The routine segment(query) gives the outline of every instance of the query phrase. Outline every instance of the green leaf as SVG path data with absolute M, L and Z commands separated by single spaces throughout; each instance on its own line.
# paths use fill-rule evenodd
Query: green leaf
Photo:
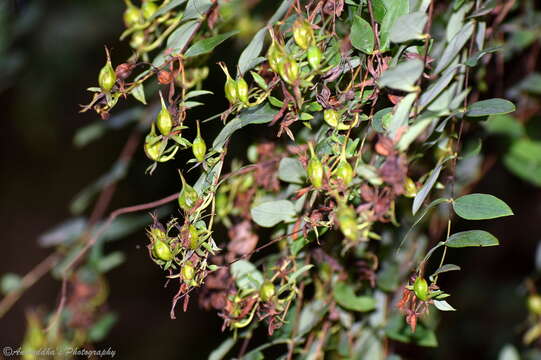
M 278 176 L 280 180 L 290 183 L 294 183 L 303 184 L 307 176 L 306 171 L 300 162 L 297 158 L 283 158 L 280 162 L 278 173 Z
M 183 21 L 191 19 L 197 19 L 201 21 L 205 20 L 205 14 L 210 8 L 213 5 L 214 1 L 210 0 L 189 0 L 186 6 L 184 13 Z
M 390 33 L 393 26 L 396 20 L 401 16 L 409 13 L 409 0 L 383 0 L 383 4 L 387 11 L 386 12 L 381 23 L 381 28 L 379 33 L 380 41 L 381 51 L 386 51 L 389 49 L 390 39 Z
M 473 33 L 474 27 L 474 22 L 470 21 L 461 28 L 449 43 L 445 49 L 441 57 L 435 70 L 434 69 L 434 74 L 437 74 L 446 69 L 460 52 L 464 47 L 466 43 Z
M 453 201 L 453 207 L 457 215 L 464 219 L 471 220 L 482 220 L 508 216 L 513 215 L 511 208 L 504 202 L 493 195 L 476 193 L 474 194 L 465 195 Z
M 256 206 L 251 209 L 251 214 L 254 222 L 263 227 L 272 227 L 283 221 L 289 222 L 294 220 L 296 214 L 294 205 L 291 201 L 285 200 L 277 200 L 263 203 Z
M 215 94 L 211 91 L 205 90 L 194 90 L 189 92 L 188 92 L 185 97 L 184 100 L 188 100 L 188 99 L 204 95 L 211 95 Z
M 511 102 L 505 99 L 493 98 L 495 99 L 482 100 L 469 105 L 465 115 L 469 117 L 480 117 L 492 115 L 498 115 L 510 113 L 515 111 L 516 109 L 515 105 Z
M 498 135 L 503 135 L 508 136 L 512 138 L 519 138 L 525 136 L 526 132 L 524 125 L 515 118 L 513 116 L 505 114 L 506 115 L 493 115 L 489 117 L 487 121 L 483 123 L 488 133 Z
M 119 251 L 116 251 L 111 253 L 106 256 L 100 258 L 96 265 L 96 270 L 100 273 L 105 273 L 120 265 L 125 261 L 125 254 Z
M 272 108 L 267 104 L 261 106 L 245 110 L 236 118 L 228 122 L 220 132 L 213 142 L 213 148 L 217 151 L 221 151 L 226 142 L 234 132 L 250 124 L 264 124 L 272 121 L 274 117 L 278 112 L 278 110 Z
M 117 321 L 118 317 L 115 313 L 110 312 L 107 313 L 97 320 L 89 330 L 88 333 L 89 340 L 93 342 L 99 342 L 106 338 L 109 332 L 114 325 Z
M 491 234 L 485 231 L 479 230 L 472 230 L 456 233 L 450 236 L 445 243 L 445 245 L 452 248 L 475 247 L 482 247 L 495 246 L 499 245 L 498 239 Z
M 412 332 L 410 327 L 406 323 L 403 316 L 400 314 L 394 314 L 389 319 L 385 328 L 385 334 L 391 339 L 406 343 L 414 343 L 421 346 L 432 347 L 436 347 L 438 344 L 434 331 L 428 328 L 423 321 L 418 321 L 415 333 Z
M 240 31 L 236 30 L 221 34 L 205 39 L 199 41 L 195 43 L 186 51 L 185 56 L 190 57 L 196 56 L 208 53 L 212 51 L 216 47 L 223 42 L 229 38 L 239 33 Z
M 350 37 L 352 45 L 357 49 L 367 54 L 371 54 L 374 49 L 374 35 L 373 30 L 370 24 L 365 20 L 359 16 L 355 16 L 352 23 Z
M 398 90 L 409 92 L 415 90 L 415 83 L 422 74 L 424 65 L 422 60 L 418 59 L 413 59 L 401 63 L 394 67 L 389 68 L 383 73 L 378 82 L 381 87 L 387 87 Z
M 408 125 L 411 109 L 417 97 L 417 93 L 411 93 L 401 99 L 397 106 L 395 111 L 391 118 L 387 128 L 390 138 L 394 138 L 397 134 L 400 129 Z
M 198 26 L 198 21 L 191 20 L 183 24 L 178 28 L 168 37 L 167 44 L 167 48 L 172 48 L 175 52 L 185 48 L 192 37 L 193 33 L 197 30 Z M 159 56 L 154 60 L 155 65 L 159 66 L 162 63 L 157 64 Z
M 527 139 L 519 139 L 512 144 L 508 153 L 504 157 L 504 164 L 509 170 L 519 177 L 537 186 L 541 186 L 541 142 Z
M 393 25 L 391 29 L 390 36 L 390 40 L 395 43 L 401 43 L 409 41 L 423 38 L 423 31 L 429 17 L 423 12 L 414 12 L 412 13 L 406 14 L 399 17 Z
M 86 218 L 82 217 L 76 217 L 74 218 L 70 218 L 48 230 L 42 234 L 38 237 L 38 241 L 39 245 L 43 247 L 54 246 L 62 244 L 68 244 L 72 242 L 78 238 L 84 230 L 87 224 Z
M 456 311 L 456 309 L 454 308 L 444 300 L 432 300 L 434 305 L 438 310 L 443 311 Z
M 346 309 L 354 311 L 362 312 L 366 312 L 375 309 L 376 303 L 374 298 L 370 296 L 356 296 L 354 291 L 352 287 L 344 282 L 339 282 L 335 284 L 333 290 L 333 294 L 334 298 L 338 304 Z
M 246 260 L 238 260 L 231 265 L 230 269 L 231 275 L 234 279 L 239 289 L 244 290 L 258 290 L 264 282 L 263 276 L 259 270 L 257 270 L 256 266 L 250 262 Z
M 454 271 L 458 271 L 462 269 L 458 266 L 453 264 L 445 264 L 436 270 L 431 276 L 431 278 L 436 276 L 442 273 L 447 272 Z
M 73 142 L 76 147 L 81 148 L 85 146 L 93 141 L 98 139 L 105 134 L 106 130 L 106 126 L 101 122 L 95 122 L 79 129 L 78 129 L 74 137 Z
M 147 104 L 145 95 L 144 90 L 144 86 L 141 84 L 137 86 L 130 92 L 133 97 L 142 103 L 146 105 Z
M 412 211 L 413 215 L 417 212 L 428 195 L 438 178 L 442 168 L 442 164 L 438 164 L 436 168 L 432 170 L 430 177 L 426 180 L 424 185 L 419 191 L 415 197 L 413 203 L 412 207 Z
M 230 337 L 220 344 L 216 349 L 212 351 L 208 358 L 208 360 L 222 360 L 227 354 L 234 346 L 236 343 L 236 339 L 232 337 Z
M 319 300 L 315 300 L 303 306 L 300 317 L 299 322 L 298 329 L 298 336 L 303 336 L 309 332 L 320 322 L 323 317 L 327 312 L 327 306 L 324 301 Z
M 164 6 L 160 6 L 160 8 L 152 15 L 151 20 L 166 13 L 183 4 L 187 0 L 173 0 Z

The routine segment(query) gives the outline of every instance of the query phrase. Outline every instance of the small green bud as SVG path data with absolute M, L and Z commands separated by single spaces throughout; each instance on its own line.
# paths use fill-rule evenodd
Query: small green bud
M 344 236 L 349 240 L 356 241 L 358 237 L 358 228 L 356 218 L 356 213 L 352 208 L 348 207 L 343 207 L 338 210 L 337 217 L 340 229 Z
M 173 259 L 173 255 L 170 248 L 169 247 L 166 243 L 160 240 L 155 240 L 152 251 L 155 256 L 159 259 L 163 260 L 164 261 L 169 261 Z
M 110 58 L 108 51 L 107 52 L 107 61 L 100 71 L 99 76 L 99 85 L 104 92 L 110 92 L 116 82 L 116 74 L 112 66 Z
M 316 70 L 320 68 L 323 55 L 320 49 L 315 45 L 311 45 L 308 49 L 307 54 L 307 58 L 309 63 L 313 70 Z
M 248 103 L 248 96 L 249 90 L 247 82 L 245 81 L 243 77 L 241 77 L 237 79 L 236 84 L 236 89 L 238 98 L 243 104 L 247 105 Z
M 269 301 L 275 294 L 275 287 L 273 283 L 271 281 L 267 280 L 268 281 L 265 281 L 261 287 L 259 292 L 260 298 L 263 301 Z
M 308 48 L 313 41 L 314 37 L 313 30 L 308 22 L 304 20 L 299 19 L 294 23 L 293 28 L 293 36 L 295 41 L 298 46 L 305 50 Z
M 336 177 L 342 181 L 345 186 L 349 185 L 353 179 L 353 169 L 352 167 L 347 160 L 343 159 L 341 159 L 339 164 L 335 171 Z
M 537 294 L 534 294 L 527 297 L 527 305 L 530 312 L 536 315 L 541 315 L 541 296 Z
M 157 11 L 158 7 L 153 1 L 149 0 L 148 0 L 144 2 L 143 3 L 141 7 L 141 11 L 145 19 L 150 19 L 155 12 Z
M 429 297 L 428 285 L 427 281 L 423 278 L 421 277 L 417 277 L 414 283 L 413 288 L 414 292 L 417 297 L 418 298 L 423 301 L 427 301 Z
M 310 159 L 307 166 L 307 174 L 309 179 L 313 186 L 317 189 L 321 188 L 323 181 L 324 170 L 321 162 L 314 152 L 313 148 L 311 143 L 309 143 L 309 147 L 311 155 Z
M 192 144 L 192 151 L 195 157 L 199 162 L 203 162 L 205 160 L 206 148 L 206 144 L 200 133 L 200 128 L 199 121 L 197 121 L 197 135 Z
M 185 281 L 189 282 L 190 281 L 194 278 L 195 274 L 195 270 L 193 264 L 190 262 L 186 262 L 183 266 L 181 272 L 182 277 Z
M 158 114 L 156 122 L 157 122 L 157 126 L 161 134 L 165 136 L 169 135 L 172 129 L 173 125 L 173 120 L 171 115 L 167 109 L 162 95 L 160 91 L 161 106 L 161 110 Z
M 135 6 L 130 3 L 129 3 L 127 8 L 124 12 L 123 17 L 124 23 L 127 28 L 131 28 L 131 27 L 140 23 L 143 21 L 143 16 L 140 10 Z
M 195 189 L 187 183 L 181 173 L 180 174 L 182 185 L 182 189 L 179 194 L 178 201 L 179 205 L 183 210 L 187 211 L 191 210 L 197 201 L 199 196 Z

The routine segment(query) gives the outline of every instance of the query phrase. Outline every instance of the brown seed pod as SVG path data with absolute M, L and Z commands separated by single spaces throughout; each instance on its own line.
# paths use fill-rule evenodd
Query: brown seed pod
M 158 78 L 158 82 L 163 85 L 170 84 L 173 80 L 173 76 L 171 72 L 164 70 L 160 70 L 157 77 Z
M 130 76 L 135 66 L 135 64 L 129 63 L 123 63 L 116 66 L 115 71 L 117 78 L 121 80 L 124 80 Z

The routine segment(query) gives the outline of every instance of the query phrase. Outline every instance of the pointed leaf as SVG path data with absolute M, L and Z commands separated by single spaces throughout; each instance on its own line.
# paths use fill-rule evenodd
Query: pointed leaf
M 283 221 L 287 221 L 288 222 L 293 220 L 296 214 L 294 205 L 291 201 L 285 200 L 277 200 L 263 203 L 252 208 L 251 213 L 254 222 L 263 227 L 272 227 Z
M 427 13 L 421 12 L 414 12 L 409 14 L 403 15 L 398 18 L 391 29 L 390 36 L 390 40 L 395 43 L 400 43 L 423 38 L 423 31 L 428 19 Z
M 371 25 L 365 20 L 359 16 L 355 16 L 352 24 L 350 37 L 352 45 L 357 49 L 367 54 L 371 54 L 374 49 L 374 34 Z
M 196 56 L 208 53 L 212 51 L 216 47 L 223 42 L 229 38 L 237 34 L 240 31 L 236 30 L 214 36 L 206 39 L 201 40 L 195 43 L 186 51 L 185 56 L 187 57 Z

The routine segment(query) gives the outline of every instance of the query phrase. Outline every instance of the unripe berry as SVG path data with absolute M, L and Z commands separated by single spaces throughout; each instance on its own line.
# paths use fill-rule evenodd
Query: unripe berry
M 344 185 L 349 185 L 353 179 L 353 170 L 352 166 L 346 161 L 348 160 L 342 159 L 339 164 L 335 171 L 336 177 L 341 180 Z
M 144 2 L 143 3 L 141 7 L 141 11 L 145 19 L 150 19 L 155 12 L 157 11 L 158 7 L 153 1 L 149 0 L 148 0 Z

